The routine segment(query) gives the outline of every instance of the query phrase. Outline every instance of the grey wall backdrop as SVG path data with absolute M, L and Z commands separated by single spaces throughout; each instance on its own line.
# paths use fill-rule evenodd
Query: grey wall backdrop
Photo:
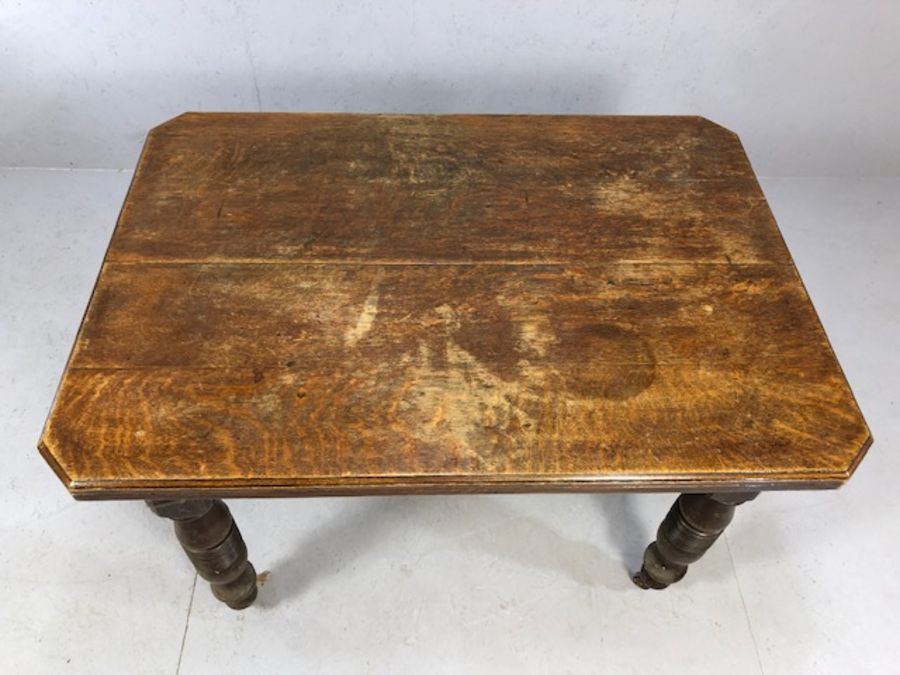
M 147 128 L 185 110 L 621 113 L 693 113 L 705 115 L 741 133 L 758 173 L 767 176 L 900 175 L 900 51 L 894 45 L 900 34 L 900 3 L 880 0 L 681 0 L 597 2 L 491 0 L 450 2 L 258 2 L 65 0 L 18 2 L 0 0 L 0 166 L 132 168 Z

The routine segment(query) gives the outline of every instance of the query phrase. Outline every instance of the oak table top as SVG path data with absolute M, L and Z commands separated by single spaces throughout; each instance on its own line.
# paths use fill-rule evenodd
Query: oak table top
M 736 134 L 699 117 L 419 116 L 319 114 L 187 114 L 150 132 L 42 437 L 40 450 L 76 498 L 92 498 L 603 490 L 751 491 L 839 485 L 850 476 L 871 438 Z

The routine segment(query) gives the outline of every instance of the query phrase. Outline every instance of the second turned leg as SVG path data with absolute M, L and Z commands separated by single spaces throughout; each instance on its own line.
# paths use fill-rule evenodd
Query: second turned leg
M 656 540 L 646 548 L 642 568 L 633 578 L 634 583 L 643 589 L 662 589 L 680 580 L 686 574 L 689 564 L 696 562 L 712 545 L 732 520 L 736 506 L 757 497 L 759 493 L 737 493 L 733 494 L 682 494 L 678 498 L 659 527 Z
M 234 609 L 244 609 L 252 604 L 257 594 L 256 572 L 248 559 L 246 546 L 227 506 L 220 500 L 162 500 L 148 501 L 149 508 L 158 515 L 172 520 L 177 538 L 200 576 L 209 581 L 215 597 Z

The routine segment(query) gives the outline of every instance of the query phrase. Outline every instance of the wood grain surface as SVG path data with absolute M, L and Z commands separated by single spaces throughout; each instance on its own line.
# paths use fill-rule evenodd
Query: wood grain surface
M 471 491 L 714 489 L 719 491 L 836 486 L 849 477 L 871 439 L 735 134 L 696 117 L 425 116 L 260 114 L 185 114 L 151 131 L 41 441 L 42 452 L 76 497 L 246 496 Z

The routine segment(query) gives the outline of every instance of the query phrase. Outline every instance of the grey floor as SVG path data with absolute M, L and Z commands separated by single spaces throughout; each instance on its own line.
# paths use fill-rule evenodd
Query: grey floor
M 669 503 L 671 495 L 536 495 L 233 501 L 258 571 L 269 571 L 257 605 L 239 614 L 216 604 L 203 580 L 197 581 L 165 523 L 137 503 L 74 503 L 34 448 L 128 182 L 127 171 L 0 170 L 0 439 L 3 463 L 0 492 L 0 673 L 484 673 L 881 673 L 900 672 L 900 455 L 900 182 L 893 180 L 763 180 L 764 188 L 877 441 L 854 478 L 841 491 L 768 494 L 742 509 L 728 533 L 681 584 L 664 592 L 641 592 L 631 585 L 625 570 L 634 567 Z

